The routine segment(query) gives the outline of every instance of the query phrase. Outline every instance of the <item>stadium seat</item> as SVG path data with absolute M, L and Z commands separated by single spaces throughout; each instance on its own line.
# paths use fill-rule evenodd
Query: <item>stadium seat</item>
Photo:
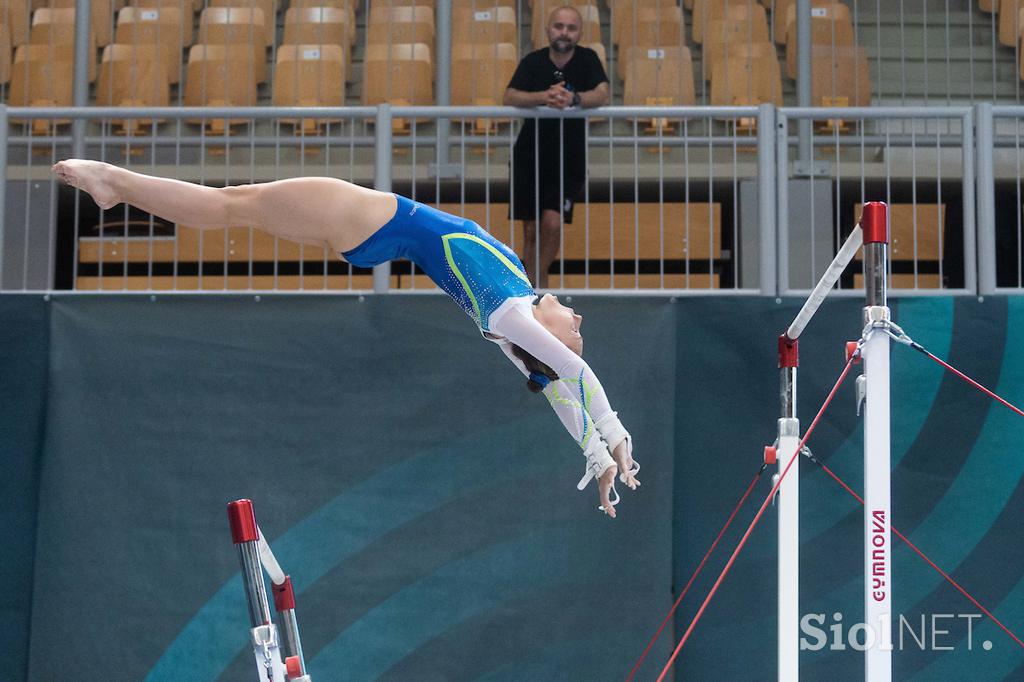
M 507 7 L 493 7 L 488 9 L 473 9 L 467 8 L 453 9 L 452 34 L 452 45 L 467 44 L 494 44 L 508 43 L 518 46 L 518 32 L 515 11 Z
M 730 55 L 737 44 L 770 43 L 767 18 L 764 8 L 758 4 L 748 6 L 733 6 L 726 8 L 722 17 L 708 20 L 704 28 L 703 59 L 704 79 L 709 80 L 716 64 Z
M 786 29 L 787 25 L 786 20 L 791 7 L 795 6 L 796 0 L 774 0 L 774 6 L 770 6 L 772 14 L 772 27 L 773 38 L 776 44 L 784 45 L 786 41 Z
M 453 45 L 451 72 L 451 104 L 458 106 L 496 106 L 501 104 L 504 92 L 515 70 L 518 61 L 516 47 L 511 43 L 479 44 L 470 43 Z M 508 120 L 481 118 L 475 122 L 475 131 L 480 132 L 492 130 L 495 124 L 508 122 Z
M 17 47 L 28 42 L 30 27 L 30 10 L 28 0 L 0 0 L 0 21 L 9 28 L 12 47 Z
M 276 25 L 277 4 L 276 0 L 209 0 L 208 5 L 209 8 L 226 8 L 257 9 L 261 10 L 264 29 L 264 33 L 266 37 L 266 47 L 272 47 Z
M 980 10 L 990 14 L 996 12 L 998 8 L 997 5 L 997 0 L 979 0 L 979 8 Z
M 9 28 L 4 24 L 0 23 L 0 84 L 7 84 L 10 80 L 10 76 L 12 53 L 10 33 Z
M 34 12 L 29 37 L 29 43 L 37 45 L 49 45 L 53 47 L 55 55 L 63 55 L 56 58 L 74 62 L 75 38 L 75 9 L 71 8 L 52 9 L 48 8 L 40 8 Z M 96 75 L 96 53 L 95 46 L 91 45 L 89 50 L 88 65 L 87 69 L 89 82 L 95 81 Z
M 836 0 L 812 0 L 811 41 L 812 48 L 817 46 L 840 47 L 853 47 L 855 43 L 854 32 L 849 8 Z M 797 33 L 794 4 L 787 12 L 786 47 L 786 73 L 789 78 L 796 78 Z
M 774 46 L 770 44 L 755 43 L 736 46 L 736 54 L 718 64 L 712 74 L 711 85 L 711 106 L 752 106 L 767 102 L 782 106 L 782 86 L 780 69 Z
M 207 107 L 254 106 L 256 102 L 256 91 L 255 68 L 253 51 L 249 45 L 214 45 L 196 44 L 189 49 L 184 101 L 186 106 Z M 230 133 L 230 126 L 249 123 L 248 119 L 201 119 L 189 119 L 190 123 L 205 124 L 212 134 Z
M 346 9 L 330 7 L 307 7 L 301 8 L 291 7 L 286 11 L 285 18 L 283 44 L 308 45 L 313 44 L 336 45 L 342 47 L 347 62 L 351 54 L 350 25 L 350 13 Z
M 727 8 L 739 7 L 743 10 L 751 10 L 755 5 L 754 0 L 695 0 L 693 11 L 692 27 L 693 41 L 699 44 L 703 43 L 704 29 L 711 20 L 724 18 Z
M 1005 46 L 1013 47 L 1018 44 L 1021 27 L 1019 13 L 1020 8 L 1024 7 L 1024 0 L 999 0 L 998 15 L 998 39 L 999 43 Z
M 155 45 L 149 44 L 127 45 L 112 44 L 104 47 L 96 92 L 96 104 L 100 106 L 125 107 L 149 107 L 168 106 L 170 101 L 170 85 L 167 79 L 167 68 L 164 62 L 165 53 Z M 144 125 L 153 128 L 163 119 L 118 119 L 113 121 L 121 134 L 136 134 L 141 133 Z
M 434 103 L 433 82 L 433 66 L 430 47 L 424 43 L 413 44 L 367 45 L 364 66 L 363 89 L 363 105 L 371 106 L 386 102 L 396 105 L 430 105 Z M 396 118 L 393 122 L 393 130 L 399 134 L 407 129 L 407 122 Z
M 402 7 L 377 7 L 370 9 L 367 32 L 367 46 L 376 45 L 413 44 L 420 43 L 434 45 L 435 29 L 433 10 L 428 6 Z
M 815 46 L 812 50 L 812 106 L 854 106 L 858 107 L 871 105 L 871 87 L 867 57 L 865 49 L 861 47 L 842 47 L 838 48 Z M 842 100 L 846 100 L 847 104 L 838 104 Z
M 574 229 L 564 231 L 561 257 L 563 261 L 580 261 L 590 258 L 589 285 L 594 288 L 635 288 L 639 284 L 639 288 L 659 288 L 662 284 L 662 276 L 659 272 L 664 261 L 664 286 L 674 288 L 718 288 L 719 276 L 713 272 L 715 261 L 722 259 L 721 205 L 693 202 L 639 203 L 629 202 L 601 203 L 592 202 L 588 205 L 581 203 L 577 204 L 574 217 Z M 588 280 L 585 274 L 566 274 L 564 283 L 559 276 L 560 263 L 556 260 L 552 267 L 549 282 L 551 287 L 582 288 Z M 636 274 L 630 270 L 637 260 L 646 261 L 652 266 L 653 274 Z M 614 263 L 616 275 L 606 274 Z
M 356 20 L 354 7 L 358 0 L 292 0 L 289 4 L 289 9 L 307 9 L 319 7 L 326 7 L 343 10 L 347 14 L 348 40 L 348 44 L 351 46 L 356 44 Z
M 253 76 L 257 84 L 267 81 L 266 48 L 268 41 L 263 11 L 257 8 L 208 7 L 201 13 L 199 27 L 199 42 L 208 45 L 230 45 L 247 47 L 252 53 Z
M 642 6 L 637 9 L 632 26 L 627 27 L 620 33 L 618 46 L 620 50 L 624 50 L 631 46 L 644 47 L 664 47 L 685 45 L 684 24 L 682 12 L 678 6 L 672 5 L 661 5 L 657 7 Z
M 370 10 L 377 8 L 410 7 L 426 7 L 430 9 L 433 14 L 436 8 L 435 0 L 371 0 Z
M 337 45 L 341 47 L 345 83 L 353 79 L 350 65 L 352 61 L 352 48 L 355 26 L 355 14 L 351 7 L 301 7 L 294 5 L 285 12 L 284 34 L 283 43 L 294 45 Z
M 631 31 L 636 12 L 639 8 L 644 7 L 674 6 L 678 4 L 675 0 L 638 0 L 634 1 L 622 0 L 609 2 L 611 13 L 611 23 L 610 28 L 612 44 L 619 44 L 622 31 Z
M 168 82 L 172 84 L 178 83 L 182 75 L 182 50 L 192 44 L 193 34 L 190 9 L 184 18 L 180 7 L 126 7 L 119 10 L 115 35 L 115 43 L 120 44 L 141 45 L 150 44 L 156 46 L 162 53 L 167 68 Z
M 16 48 L 11 73 L 11 84 L 7 104 L 11 106 L 36 107 L 71 106 L 72 98 L 73 60 L 67 59 L 68 51 L 56 52 L 56 46 L 44 44 L 25 44 Z M 49 134 L 54 126 L 69 124 L 71 119 L 33 119 L 31 132 L 35 135 Z M 24 123 L 20 120 L 11 120 L 15 123 Z
M 625 79 L 623 103 L 627 106 L 690 106 L 695 104 L 694 79 L 690 49 L 684 46 L 660 48 L 630 47 L 623 58 Z M 649 121 L 648 133 L 667 132 L 672 129 L 671 121 L 663 118 L 642 120 Z
M 313 44 L 299 45 L 285 44 L 278 47 L 273 88 L 273 106 L 344 106 L 346 62 L 343 46 L 328 44 Z M 296 134 L 317 134 L 322 124 L 335 122 L 339 119 L 283 119 L 282 122 L 294 125 Z
M 91 0 L 91 26 L 95 44 L 100 48 L 112 43 L 115 12 L 115 8 L 120 6 L 117 0 Z M 44 7 L 59 9 L 75 9 L 77 0 L 45 0 Z
M 451 5 L 453 14 L 461 10 L 480 11 L 487 11 L 499 7 L 506 7 L 516 12 L 517 6 L 517 0 L 452 0 Z

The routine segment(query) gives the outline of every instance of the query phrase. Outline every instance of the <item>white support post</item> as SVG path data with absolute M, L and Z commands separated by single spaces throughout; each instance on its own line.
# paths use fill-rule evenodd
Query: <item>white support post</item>
M 799 457 L 796 457 L 778 490 L 778 668 L 778 682 L 799 680 Z M 780 380 L 781 417 L 778 421 L 777 465 L 778 469 L 776 476 L 781 476 L 796 452 L 800 442 L 799 421 L 796 417 L 796 378 L 798 363 L 798 342 L 783 335 L 778 342 Z
M 881 328 L 871 331 L 863 347 L 863 360 L 866 378 L 864 432 L 864 479 L 865 483 L 864 536 L 864 615 L 865 675 L 866 682 L 890 682 L 892 678 L 892 590 L 890 412 L 890 338 Z M 888 227 L 887 206 L 879 201 L 864 205 L 861 223 L 864 231 L 866 304 L 863 317 L 865 326 L 888 323 L 890 316 L 886 297 Z

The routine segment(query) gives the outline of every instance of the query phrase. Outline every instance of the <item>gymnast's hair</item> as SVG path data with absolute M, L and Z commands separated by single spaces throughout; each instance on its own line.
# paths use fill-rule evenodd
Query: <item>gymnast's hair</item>
M 557 373 L 549 366 L 539 360 L 531 354 L 517 345 L 512 344 L 511 348 L 514 355 L 523 362 L 526 368 L 531 373 L 527 385 L 530 391 L 536 393 L 541 393 L 549 381 L 557 380 L 559 378 Z

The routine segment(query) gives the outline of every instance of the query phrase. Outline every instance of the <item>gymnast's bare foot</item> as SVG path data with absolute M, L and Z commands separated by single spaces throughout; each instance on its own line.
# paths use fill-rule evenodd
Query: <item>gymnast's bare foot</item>
M 74 159 L 57 162 L 52 168 L 59 178 L 71 186 L 82 190 L 89 194 L 101 209 L 108 209 L 122 202 L 109 180 L 113 167 L 106 163 L 94 161 Z

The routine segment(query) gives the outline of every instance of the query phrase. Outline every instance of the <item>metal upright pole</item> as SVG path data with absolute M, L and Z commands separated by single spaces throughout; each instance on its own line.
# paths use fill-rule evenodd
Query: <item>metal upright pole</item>
M 798 106 L 807 107 L 812 106 L 811 97 L 811 0 L 796 0 L 797 55 L 797 94 Z M 798 123 L 798 161 L 809 164 L 812 160 L 813 153 L 812 144 L 812 120 L 803 117 Z
M 440 106 L 450 106 L 451 79 L 452 9 L 451 0 L 437 0 L 437 31 L 435 39 L 436 87 L 436 104 Z M 442 177 L 447 177 L 450 151 L 449 149 L 450 123 L 449 119 L 439 117 L 436 121 L 436 172 Z
M 285 681 L 286 669 L 281 659 L 277 629 L 273 623 L 266 593 L 258 547 L 259 534 L 251 502 L 248 498 L 228 503 L 228 515 L 233 541 L 238 551 L 243 583 L 249 610 L 253 649 L 261 682 Z
M 84 107 L 89 105 L 89 85 L 88 74 L 89 54 L 92 49 L 91 34 L 91 0 L 76 0 L 75 23 L 75 42 L 74 49 L 75 59 L 73 71 L 73 105 L 77 107 Z M 79 158 L 85 158 L 85 137 L 86 121 L 76 117 L 72 122 L 72 156 Z
M 374 188 L 380 191 L 392 192 L 391 169 L 392 141 L 392 114 L 390 105 L 385 103 L 378 106 L 375 124 L 375 139 L 376 147 Z M 386 293 L 390 288 L 391 265 L 389 261 L 373 267 L 373 289 L 375 293 Z
M 978 293 L 983 296 L 995 294 L 996 290 L 995 200 L 994 193 L 994 163 L 993 159 L 994 139 L 994 122 L 991 102 L 983 102 L 975 105 L 976 119 L 976 196 L 977 218 L 975 227 L 977 243 L 977 274 Z
M 773 296 L 777 295 L 776 264 L 776 170 L 775 108 L 772 104 L 764 103 L 759 106 L 758 119 L 758 219 L 759 241 L 759 287 L 763 296 Z
M 890 337 L 879 327 L 869 331 L 862 350 L 866 379 L 864 430 L 864 499 L 864 545 L 865 681 L 870 682 L 890 682 L 892 675 L 892 598 L 890 408 Z M 864 205 L 861 223 L 864 234 L 864 266 L 866 302 L 862 317 L 866 329 L 870 324 L 882 327 L 890 321 L 890 311 L 887 305 L 887 247 L 889 239 L 887 205 L 881 202 L 871 202 Z
M 778 339 L 778 352 L 780 375 L 780 417 L 778 424 L 777 464 L 779 477 L 793 458 L 791 468 L 779 487 L 778 510 L 778 682 L 791 682 L 799 679 L 799 475 L 800 456 L 794 457 L 800 442 L 799 421 L 796 417 L 797 386 L 796 381 L 799 362 L 798 341 L 790 339 L 784 333 Z
M 276 609 L 280 619 L 280 626 L 284 633 L 285 653 L 285 664 L 289 677 L 290 682 L 312 682 L 307 672 L 301 644 L 295 611 L 295 598 L 290 576 L 286 576 L 281 584 L 272 583 L 272 590 Z

